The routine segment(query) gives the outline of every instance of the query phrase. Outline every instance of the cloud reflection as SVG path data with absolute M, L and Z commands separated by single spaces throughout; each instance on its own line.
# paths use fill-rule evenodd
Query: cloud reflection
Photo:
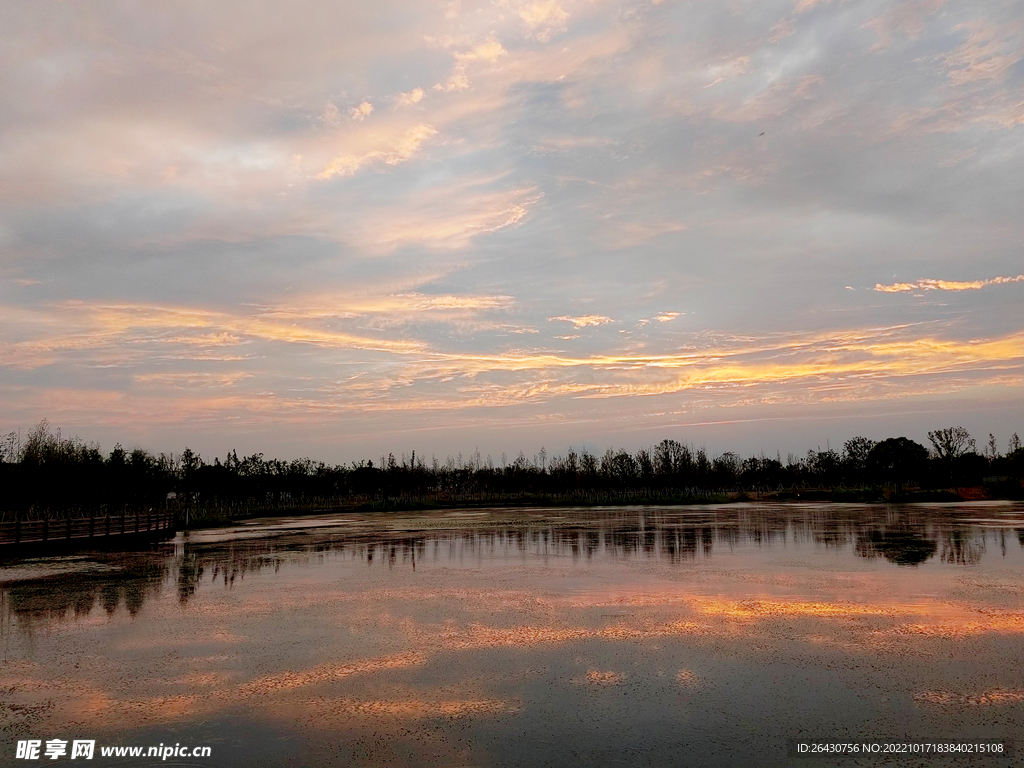
M 791 654 L 814 661 L 823 653 L 846 664 L 905 664 L 916 658 L 927 660 L 950 639 L 983 650 L 1024 635 L 1024 612 L 995 584 L 1003 570 L 985 571 L 989 562 L 1020 562 L 1023 548 L 1005 549 L 1006 535 L 1022 523 L 1018 507 L 749 506 L 540 512 L 507 510 L 433 516 L 351 516 L 310 522 L 312 529 L 269 528 L 270 537 L 201 533 L 151 554 L 93 556 L 72 573 L 30 572 L 3 584 L 3 634 L 15 656 L 56 636 L 87 644 L 89 664 L 58 656 L 5 666 L 0 682 L 24 707 L 46 700 L 48 722 L 72 722 L 93 728 L 190 722 L 231 712 L 282 724 L 317 723 L 320 728 L 404 727 L 438 718 L 463 720 L 517 718 L 530 710 L 533 685 L 576 691 L 657 686 L 663 677 L 676 695 L 713 693 L 722 682 L 706 655 L 715 649 L 753 659 Z M 967 693 L 921 677 L 893 693 L 927 706 L 1013 705 L 1020 702 L 1017 683 Z M 504 676 L 494 671 L 495 659 L 511 660 Z M 942 551 L 974 552 L 974 557 L 940 557 Z

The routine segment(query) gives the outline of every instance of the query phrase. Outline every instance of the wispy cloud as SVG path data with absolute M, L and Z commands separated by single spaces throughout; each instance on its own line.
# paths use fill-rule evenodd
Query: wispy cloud
M 324 180 L 339 176 L 350 176 L 364 166 L 379 162 L 392 166 L 406 162 L 415 156 L 425 142 L 437 134 L 437 130 L 428 124 L 419 124 L 408 129 L 404 133 L 388 142 L 385 148 L 371 150 L 358 155 L 346 154 L 339 154 L 332 160 L 317 174 L 316 178 Z
M 470 49 L 454 54 L 455 64 L 452 74 L 446 84 L 438 84 L 434 86 L 435 90 L 448 92 L 465 90 L 469 88 L 468 68 L 471 63 L 480 62 L 494 64 L 503 57 L 507 56 L 508 52 L 496 38 L 492 36 Z
M 949 397 L 966 408 L 1021 381 L 1019 299 L 1010 267 L 1023 239 L 1017 202 L 1024 161 L 1013 137 L 1024 121 L 1020 76 L 1024 20 L 1013 4 L 976 0 L 912 0 L 889 7 L 824 0 L 792 0 L 786 5 L 553 0 L 423 3 L 383 0 L 372 11 L 314 0 L 308 12 L 268 18 L 227 0 L 228 13 L 198 9 L 193 19 L 153 28 L 141 11 L 93 4 L 26 5 L 0 36 L 34 41 L 6 58 L 0 101 L 18 106 L 0 128 L 0 354 L 0 420 L 15 423 L 58 412 L 109 423 L 131 413 L 132 424 L 241 423 L 257 435 L 262 418 L 304 426 L 376 415 L 371 441 L 388 439 L 379 422 L 464 435 L 456 425 L 518 430 L 528 444 L 561 418 L 592 425 L 594 438 L 650 412 L 645 429 L 706 407 L 807 410 L 815 402 L 871 403 Z M 854 291 L 869 275 L 920 275 L 925 253 L 930 275 L 964 275 L 965 253 L 990 279 L 896 281 Z M 878 293 L 944 295 L 982 289 L 991 311 L 980 314 L 961 302 L 880 301 Z
M 379 210 L 372 219 L 353 222 L 346 233 L 346 239 L 368 253 L 387 252 L 413 243 L 435 250 L 463 250 L 477 238 L 521 225 L 527 217 L 531 208 L 541 200 L 541 195 L 532 187 L 507 190 L 490 190 L 487 184 L 468 178 L 459 184 L 424 190 L 410 199 L 401 207 Z
M 909 283 L 875 284 L 874 291 L 892 293 L 908 293 L 932 291 L 957 291 L 976 290 L 995 285 L 1024 282 L 1024 274 L 1012 277 L 1000 276 L 988 279 L 969 281 L 954 281 L 934 279 L 922 279 Z
M 878 51 L 886 49 L 892 42 L 896 33 L 908 39 L 916 39 L 923 33 L 928 17 L 944 5 L 945 0 L 910 0 L 888 8 L 879 15 L 868 20 L 864 25 L 876 33 L 878 40 L 871 50 Z
M 563 315 L 559 316 L 548 317 L 548 321 L 562 321 L 572 323 L 576 328 L 580 328 L 592 326 L 598 326 L 616 322 L 612 318 L 601 315 L 591 315 L 571 316 Z
M 942 58 L 952 84 L 961 85 L 987 80 L 1001 81 L 1007 77 L 1012 67 L 1024 57 L 1024 45 L 1022 45 L 1020 25 L 1013 25 L 1009 28 L 997 29 L 982 19 L 955 25 L 953 32 L 967 31 L 967 41 Z

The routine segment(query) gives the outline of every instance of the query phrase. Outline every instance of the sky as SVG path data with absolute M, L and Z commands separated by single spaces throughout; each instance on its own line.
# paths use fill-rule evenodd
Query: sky
M 0 5 L 0 429 L 26 431 L 42 418 L 109 451 L 115 441 L 156 451 L 251 452 L 344 461 L 389 452 L 509 454 L 655 444 L 664 438 L 746 453 L 837 447 L 850 436 L 924 438 L 927 430 L 962 423 L 982 442 L 993 432 L 1001 448 L 1024 423 L 1024 15 L 1020 2 L 800 0 L 567 0 L 114 2 L 11 0 Z

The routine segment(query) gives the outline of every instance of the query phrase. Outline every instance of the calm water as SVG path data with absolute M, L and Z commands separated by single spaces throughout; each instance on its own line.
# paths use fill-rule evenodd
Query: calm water
M 812 505 L 566 510 L 499 510 L 275 520 L 181 537 L 149 552 L 94 554 L 13 562 L 0 566 L 0 712 L 2 764 L 56 764 L 13 760 L 18 739 L 89 738 L 101 745 L 210 745 L 211 758 L 168 758 L 166 765 L 540 766 L 1007 765 L 1010 759 L 789 759 L 786 738 L 1018 738 L 1024 737 L 1024 505 L 994 504 L 860 506 Z M 119 758 L 108 764 L 152 764 L 159 761 Z

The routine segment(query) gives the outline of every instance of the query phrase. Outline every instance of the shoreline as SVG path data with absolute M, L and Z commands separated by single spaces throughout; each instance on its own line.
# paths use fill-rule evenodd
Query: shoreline
M 561 498 L 538 494 L 526 494 L 513 498 L 478 498 L 452 499 L 394 498 L 321 506 L 288 506 L 258 509 L 243 515 L 229 515 L 219 510 L 189 513 L 196 517 L 186 525 L 180 524 L 178 530 L 200 530 L 263 517 L 293 517 L 372 512 L 421 512 L 458 510 L 535 508 L 550 509 L 636 506 L 680 507 L 742 503 L 796 504 L 801 503 L 896 504 L 933 503 L 962 503 L 992 501 L 1024 501 L 1024 494 L 999 494 L 984 486 L 953 489 L 910 489 L 899 491 L 883 489 L 773 491 L 760 493 L 737 491 L 700 496 L 666 495 L 635 495 L 625 496 L 596 494 L 591 497 Z

